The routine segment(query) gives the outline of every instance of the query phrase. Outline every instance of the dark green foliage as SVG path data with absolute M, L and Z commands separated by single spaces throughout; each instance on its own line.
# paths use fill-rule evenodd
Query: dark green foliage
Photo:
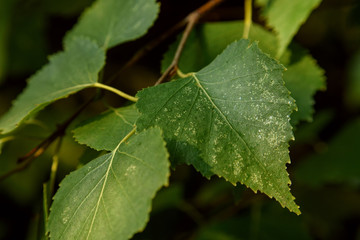
M 162 73 L 172 62 L 182 34 L 169 46 L 160 46 L 150 53 L 144 43 L 159 33 L 157 27 L 142 39 L 153 25 L 161 8 L 160 23 L 177 14 L 167 13 L 168 5 L 188 5 L 186 1 L 180 3 L 150 0 L 83 0 L 77 1 L 3 0 L 0 5 L 0 103 L 0 166 L 1 174 L 20 172 L 0 182 L 1 196 L 0 238 L 33 239 L 217 239 L 221 240 L 250 239 L 355 239 L 360 237 L 358 220 L 360 216 L 359 201 L 360 168 L 358 159 L 360 126 L 359 121 L 359 48 L 353 45 L 359 37 L 360 29 L 355 18 L 356 9 L 350 1 L 337 4 L 324 0 L 325 9 L 332 12 L 316 16 L 320 19 L 300 29 L 312 11 L 320 5 L 321 0 L 257 0 L 253 5 L 260 8 L 255 9 L 248 39 L 243 39 L 244 22 L 237 17 L 226 22 L 222 12 L 243 11 L 243 1 L 227 2 L 208 17 L 220 16 L 219 21 L 207 22 L 206 16 L 196 23 L 182 51 L 177 71 L 169 81 L 153 86 L 154 75 L 148 70 L 147 61 L 161 63 Z M 344 23 L 351 20 L 351 34 L 347 38 L 344 30 L 332 43 L 343 42 L 347 52 L 334 58 L 333 54 L 341 49 L 327 41 L 326 31 Z M 138 49 L 150 57 L 129 69 L 126 62 Z M 18 87 L 15 81 L 33 72 L 25 85 Z M 337 72 L 348 70 L 346 86 Z M 26 234 L 22 223 L 32 218 Z M 51 26 L 64 20 L 63 29 Z M 75 114 L 85 102 L 89 103 L 79 114 Z M 130 100 L 132 104 L 121 102 L 120 97 Z M 23 157 L 31 148 L 34 155 Z M 111 94 L 93 88 L 108 89 Z M 316 93 L 330 88 L 330 93 Z M 325 75 L 331 80 L 326 87 Z M 334 13 L 340 17 L 332 21 Z M 297 41 L 310 48 L 302 47 Z

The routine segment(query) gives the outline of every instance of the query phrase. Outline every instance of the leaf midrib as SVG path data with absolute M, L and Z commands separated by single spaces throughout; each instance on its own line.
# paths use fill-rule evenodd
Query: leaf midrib
M 99 197 L 99 198 L 96 205 L 95 211 L 93 216 L 92 221 L 89 228 L 88 234 L 86 238 L 88 240 L 91 233 L 96 216 L 99 208 L 100 202 L 102 198 L 107 181 L 107 180 L 112 164 L 113 161 L 117 150 L 120 146 L 123 141 L 121 141 L 116 148 L 112 151 L 110 160 L 109 165 L 104 176 L 105 178 L 102 187 Z
M 210 96 L 206 90 L 202 85 L 200 81 L 197 77 L 195 73 L 192 75 L 195 81 L 197 86 L 202 90 L 210 102 L 216 110 L 225 121 L 233 132 L 237 134 L 236 135 L 244 144 L 247 149 L 254 158 L 258 164 L 266 174 L 267 178 L 270 179 L 269 176 L 269 174 L 267 170 L 263 164 L 253 152 L 237 130 L 235 129 L 234 128 L 227 118 L 214 102 L 212 100 Z M 279 193 L 280 192 L 278 187 L 276 184 L 277 193 Z M 267 194 L 270 196 L 267 192 L 266 194 Z

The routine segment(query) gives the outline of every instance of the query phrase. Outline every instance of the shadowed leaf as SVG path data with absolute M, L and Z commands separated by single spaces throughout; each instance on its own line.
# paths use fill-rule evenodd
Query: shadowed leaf
M 104 113 L 93 118 L 88 120 L 74 130 L 74 136 L 77 141 L 82 144 L 86 144 L 88 146 L 97 150 L 106 150 L 110 151 L 116 147 L 119 141 L 125 137 L 134 127 L 135 122 L 139 115 L 134 104 L 129 106 L 116 109 L 112 109 Z

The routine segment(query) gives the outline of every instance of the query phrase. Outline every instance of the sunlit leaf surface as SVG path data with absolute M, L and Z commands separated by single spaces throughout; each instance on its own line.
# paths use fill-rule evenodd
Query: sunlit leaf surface
M 290 182 L 286 169 L 286 164 L 290 162 L 288 151 L 288 143 L 293 137 L 289 117 L 295 107 L 294 100 L 290 97 L 282 79 L 283 66 L 260 51 L 256 44 L 249 45 L 249 41 L 241 40 L 230 45 L 209 65 L 198 72 L 192 74 L 188 77 L 146 89 L 138 93 L 139 100 L 137 106 L 141 114 L 136 124 L 140 130 L 156 124 L 163 129 L 169 151 L 174 163 L 184 163 L 191 164 L 205 176 L 209 177 L 215 174 L 223 177 L 234 184 L 241 182 L 255 191 L 259 190 L 271 197 L 275 197 L 282 205 L 287 207 L 292 211 L 299 213 L 298 207 L 294 202 L 288 186 Z

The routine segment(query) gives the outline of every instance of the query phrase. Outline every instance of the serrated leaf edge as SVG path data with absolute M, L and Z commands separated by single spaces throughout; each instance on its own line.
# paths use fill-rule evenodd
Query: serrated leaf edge
M 116 154 L 118 148 L 124 143 L 134 134 L 139 134 L 143 132 L 144 131 L 138 132 L 136 131 L 136 127 L 134 127 L 132 131 L 125 137 L 121 140 L 117 147 L 112 151 L 109 153 L 112 153 L 112 158 L 114 158 Z M 165 151 L 166 153 L 167 163 L 167 167 L 170 168 L 169 156 L 170 156 L 168 151 L 167 150 L 166 146 L 166 142 L 163 137 L 163 132 L 161 128 L 156 126 L 155 127 L 151 127 L 145 130 L 146 131 L 153 129 L 158 129 L 160 133 Z M 145 229 L 147 224 L 149 221 L 150 217 L 150 213 L 152 209 L 152 205 L 151 203 L 148 209 L 146 219 L 142 227 L 135 232 L 128 236 L 127 239 L 129 239 L 134 235 L 139 232 L 141 232 Z M 167 174 L 166 178 L 167 178 L 165 183 L 156 190 L 152 196 L 150 196 L 150 200 L 152 201 L 155 197 L 158 191 L 163 187 L 168 187 L 169 183 L 169 178 L 172 172 L 168 171 Z M 45 231 L 49 236 L 51 239 L 51 232 L 49 228 L 48 227 L 48 220 L 46 224 L 46 229 Z M 72 171 L 64 177 L 63 181 L 59 184 L 59 188 L 61 188 L 61 186 L 65 178 L 69 176 L 75 172 L 73 171 Z M 109 163 L 109 166 L 106 173 L 108 176 L 108 172 L 111 167 L 111 163 Z M 101 192 L 103 192 L 104 187 L 106 184 L 106 180 L 104 180 L 103 187 Z M 54 202 L 56 198 L 56 193 L 52 198 Z M 90 230 L 92 228 L 90 227 L 88 237 L 87 235 L 87 240 L 91 232 Z M 99 199 L 97 203 L 97 207 L 98 207 L 101 196 Z M 96 212 L 95 211 L 93 219 L 95 218 L 96 214 Z M 52 207 L 52 205 L 49 209 L 51 213 Z

